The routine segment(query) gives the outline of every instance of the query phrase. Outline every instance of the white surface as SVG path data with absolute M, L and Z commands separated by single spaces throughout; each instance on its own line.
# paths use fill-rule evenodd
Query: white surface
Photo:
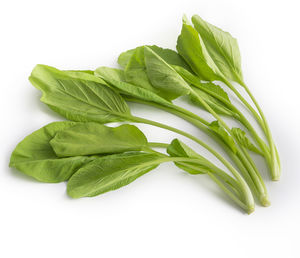
M 0 2 L 0 16 L 1 126 L 0 223 L 0 258 L 22 257 L 26 258 L 49 257 L 131 257 L 156 258 L 169 257 L 273 257 L 300 257 L 299 242 L 300 191 L 299 182 L 300 106 L 299 101 L 300 90 L 297 78 L 299 74 L 300 17 L 298 0 L 272 1 L 223 1 L 219 0 L 139 1 L 14 1 Z M 239 40 L 245 79 L 260 103 L 267 117 L 280 152 L 282 163 L 282 177 L 280 182 L 273 183 L 265 176 L 272 204 L 269 208 L 256 207 L 256 211 L 248 217 L 232 205 L 219 189 L 204 176 L 190 176 L 170 164 L 164 165 L 124 188 L 95 198 L 72 200 L 65 195 L 65 184 L 44 184 L 36 182 L 18 172 L 8 168 L 9 156 L 16 144 L 28 134 L 49 122 L 62 119 L 39 102 L 39 93 L 26 80 L 35 64 L 41 63 L 55 66 L 62 69 L 93 69 L 102 65 L 116 65 L 116 58 L 120 52 L 142 44 L 156 44 L 173 49 L 181 24 L 182 13 L 190 15 L 196 13 L 212 23 L 232 33 Z M 162 113 L 145 111 L 135 107 L 133 112 L 172 124 L 197 135 L 196 129 L 178 119 Z M 166 140 L 175 136 L 158 129 L 142 126 L 150 140 Z M 190 145 L 201 151 L 195 144 Z

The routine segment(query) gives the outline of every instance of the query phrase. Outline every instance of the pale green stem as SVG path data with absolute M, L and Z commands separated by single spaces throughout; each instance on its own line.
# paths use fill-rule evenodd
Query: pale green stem
M 173 127 L 153 121 L 138 117 L 131 116 L 131 120 L 132 122 L 143 123 L 159 127 L 182 135 L 196 142 L 200 145 L 205 148 L 210 152 L 224 164 L 230 171 L 235 177 L 241 185 L 241 186 L 245 200 L 245 202 L 248 208 L 248 212 L 252 212 L 254 209 L 254 202 L 253 197 L 249 188 L 247 184 L 241 176 L 232 165 L 217 152 L 212 148 L 208 145 L 203 142 L 199 139 L 188 133 Z

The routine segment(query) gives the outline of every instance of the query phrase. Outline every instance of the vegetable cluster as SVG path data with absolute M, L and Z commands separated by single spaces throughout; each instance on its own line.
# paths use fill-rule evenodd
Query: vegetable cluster
M 120 54 L 118 61 L 121 69 L 100 67 L 93 71 L 64 71 L 45 65 L 36 65 L 28 79 L 42 94 L 41 101 L 70 121 L 51 123 L 32 133 L 19 143 L 11 155 L 10 166 L 42 182 L 55 183 L 67 181 L 67 193 L 74 198 L 95 196 L 121 187 L 126 185 L 165 162 L 172 162 L 181 169 L 193 175 L 206 174 L 218 185 L 231 200 L 248 213 L 254 212 L 254 198 L 264 207 L 270 204 L 267 190 L 250 152 L 263 157 L 268 165 L 272 180 L 278 180 L 280 176 L 280 165 L 279 156 L 264 114 L 243 79 L 240 54 L 237 40 L 228 33 L 206 22 L 195 14 L 190 21 L 184 16 L 181 32 L 177 40 L 176 51 L 148 45 L 138 47 Z M 191 123 L 220 145 L 228 155 L 227 159 L 203 140 L 177 128 L 141 117 L 132 114 L 126 102 L 134 102 L 155 107 L 175 115 Z M 209 151 L 227 168 L 226 172 L 176 138 L 170 143 L 149 142 L 143 132 L 129 122 L 147 124 L 165 129 L 179 134 L 194 141 Z M 263 140 L 245 116 L 231 101 L 227 93 L 216 81 L 223 83 L 226 89 L 236 96 L 254 117 L 261 128 L 267 141 Z M 171 101 L 182 96 L 187 96 L 186 100 L 211 114 L 214 119 L 212 123 Z M 224 121 L 223 117 L 229 117 L 237 121 L 241 128 L 231 126 Z M 241 88 L 245 90 L 252 101 L 253 106 L 239 93 Z M 111 122 L 121 122 L 121 126 L 113 127 L 105 125 Z

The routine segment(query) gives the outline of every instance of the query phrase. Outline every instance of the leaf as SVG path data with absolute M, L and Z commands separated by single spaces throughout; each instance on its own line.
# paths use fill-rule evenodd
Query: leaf
M 133 54 L 135 50 L 136 49 L 132 49 L 121 53 L 118 58 L 118 64 L 123 68 L 125 68 L 130 59 Z
M 135 126 L 126 124 L 113 128 L 97 123 L 90 122 L 88 123 L 81 123 L 62 131 L 58 132 L 50 142 L 51 145 L 57 156 L 62 157 L 85 155 L 102 154 L 107 154 L 120 153 L 128 151 L 141 151 L 147 144 L 147 140 L 144 134 Z
M 150 77 L 149 76 L 149 72 L 146 70 L 148 69 L 145 62 L 145 51 L 149 49 L 151 49 L 146 46 L 140 46 L 142 47 L 137 47 L 132 55 L 125 68 L 124 71 L 126 82 L 136 85 L 136 86 L 144 88 L 158 95 L 167 100 L 171 100 L 174 98 L 172 93 L 170 96 L 170 91 L 165 89 L 165 87 L 160 87 L 162 86 L 157 87 L 157 85 L 152 82 Z M 158 50 L 159 48 L 157 47 L 154 49 Z
M 146 69 L 148 77 L 152 85 L 157 88 L 164 92 L 170 99 L 174 99 L 178 97 L 183 95 L 187 95 L 190 91 L 190 87 L 174 69 L 168 64 L 158 55 L 154 51 L 147 47 L 145 47 L 144 50 Z
M 123 81 L 124 80 L 124 73 L 122 70 L 110 68 L 108 67 L 100 67 L 95 70 L 95 75 L 98 76 L 104 80 L 110 85 L 115 88 L 123 95 L 127 95 L 135 97 L 139 99 L 157 103 L 166 106 L 170 106 L 171 102 L 168 101 L 151 91 Z
M 152 50 L 159 56 L 167 63 L 172 66 L 177 66 L 181 67 L 186 70 L 190 72 L 192 71 L 190 67 L 189 66 L 179 54 L 175 51 L 170 49 L 164 48 L 159 47 L 155 45 L 151 45 L 153 46 L 147 46 Z
M 181 33 L 178 38 L 176 47 L 178 52 L 189 65 L 194 72 L 198 75 L 200 79 L 210 81 L 221 80 L 222 76 L 221 72 L 219 70 L 215 65 L 208 53 L 201 38 L 199 36 L 198 32 L 190 25 L 183 23 Z
M 42 182 L 54 183 L 68 180 L 72 174 L 76 171 L 83 165 L 94 159 L 93 157 L 87 157 L 81 156 L 66 158 L 60 158 L 56 156 L 49 142 L 55 135 L 56 133 L 69 128 L 77 124 L 76 122 L 55 122 L 47 125 L 29 135 L 18 144 L 12 154 L 10 160 L 10 166 L 14 167 L 25 174 L 34 178 Z
M 169 49 L 159 47 L 155 45 L 147 45 L 147 46 L 163 59 L 166 62 L 171 65 L 173 65 L 180 66 L 189 71 L 191 71 L 190 67 L 188 65 L 184 60 L 176 51 Z M 125 68 L 136 51 L 138 49 L 142 49 L 143 51 L 144 46 L 141 46 L 134 49 L 129 50 L 122 53 L 120 55 L 118 59 L 118 62 L 121 67 L 125 69 Z
M 137 86 L 151 91 L 165 98 L 164 94 L 161 94 L 160 90 L 155 88 L 151 83 L 148 78 L 144 57 L 144 46 L 136 48 L 133 54 L 129 60 L 124 70 L 125 81 L 132 84 Z
M 191 174 L 204 174 L 210 172 L 211 172 L 211 163 L 206 159 L 194 151 L 186 145 L 179 140 L 178 139 L 174 139 L 168 147 L 167 149 L 167 153 L 172 157 L 187 157 L 196 159 L 203 164 L 196 164 L 192 162 L 174 162 L 176 166 Z
M 110 191 L 115 190 L 129 184 L 141 176 L 157 167 L 162 162 L 162 158 L 155 154 L 150 154 L 138 152 L 134 152 L 132 153 L 118 154 L 101 157 L 96 159 L 89 164 L 83 167 L 74 174 L 69 181 L 67 187 L 67 191 L 70 196 L 74 198 L 87 197 L 95 196 Z
M 192 87 L 193 91 L 205 101 L 216 113 L 229 116 L 233 116 L 233 112 L 228 108 L 220 101 L 214 97 L 199 89 L 194 87 Z M 202 104 L 199 100 L 198 98 L 191 94 L 190 97 L 192 102 L 197 105 L 205 109 Z M 213 84 L 211 83 L 206 83 L 209 84 Z M 209 87 L 208 85 L 205 87 Z
M 246 135 L 246 132 L 239 128 L 232 128 L 231 131 L 234 135 L 238 143 L 239 144 L 244 147 L 258 154 L 263 155 L 263 154 L 250 140 Z
M 228 134 L 224 128 L 219 125 L 218 121 L 213 121 L 209 126 L 209 128 L 219 136 L 230 148 L 235 154 L 237 150 L 237 149 L 233 138 Z
M 215 26 L 205 21 L 197 15 L 192 16 L 192 21 L 196 30 L 198 31 L 209 54 L 218 68 L 227 79 L 243 84 L 243 77 L 241 67 L 241 60 L 240 53 L 238 45 L 237 40 L 230 35 L 230 33 L 226 32 Z
M 130 115 L 130 110 L 123 98 L 115 91 L 107 86 L 103 80 L 87 73 L 74 72 L 70 71 L 61 71 L 49 66 L 41 65 L 37 65 L 34 69 L 29 79 L 36 88 L 41 90 L 43 94 L 41 100 L 53 110 L 71 120 L 78 121 L 92 121 L 104 123 L 109 122 L 122 121 L 126 120 Z

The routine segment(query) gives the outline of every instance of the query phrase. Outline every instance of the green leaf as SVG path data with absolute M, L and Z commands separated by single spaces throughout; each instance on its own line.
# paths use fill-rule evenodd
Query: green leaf
M 17 145 L 11 156 L 10 162 L 10 166 L 15 168 L 27 175 L 32 177 L 42 182 L 56 183 L 68 180 L 72 174 L 76 171 L 83 165 L 94 159 L 93 157 L 87 157 L 81 156 L 66 158 L 60 158 L 56 156 L 49 142 L 55 135 L 56 133 L 69 128 L 77 124 L 76 122 L 55 122 L 47 125 L 29 135 Z
M 200 79 L 210 81 L 221 80 L 222 75 L 218 68 L 214 63 L 214 62 L 208 53 L 201 38 L 199 36 L 198 32 L 190 25 L 183 23 L 181 33 L 178 38 L 176 47 L 178 52 L 190 66 L 194 72 L 198 75 Z
M 115 88 L 123 95 L 127 95 L 140 99 L 148 101 L 153 102 L 167 106 L 171 105 L 171 102 L 168 101 L 161 97 L 155 93 L 147 89 L 145 89 L 136 85 L 131 84 L 124 81 L 124 73 L 122 70 L 110 68 L 108 67 L 100 67 L 95 70 L 95 75 L 98 76 L 104 80 L 110 85 Z
M 214 61 L 215 64 L 225 77 L 230 80 L 243 84 L 243 77 L 241 67 L 241 60 L 240 53 L 238 45 L 237 40 L 230 35 L 230 33 L 226 32 L 215 26 L 205 21 L 197 15 L 192 16 L 192 21 L 196 30 L 197 30 L 200 35 L 202 39 L 206 49 L 210 56 Z
M 237 149 L 233 138 L 228 134 L 224 128 L 219 125 L 218 121 L 213 121 L 209 126 L 209 128 L 219 136 L 230 148 L 235 154 L 237 150 Z
M 98 154 L 107 154 L 120 153 L 128 151 L 139 151 L 147 146 L 147 140 L 144 134 L 135 126 L 126 124 L 113 128 L 97 123 L 90 122 L 88 123 L 82 123 L 57 133 L 50 143 L 57 156 L 62 157 Z
M 135 49 L 132 49 L 121 53 L 118 58 L 118 64 L 123 68 L 125 68 L 131 57 L 135 51 Z
M 174 162 L 176 166 L 191 174 L 204 174 L 210 172 L 211 172 L 211 163 L 206 159 L 194 151 L 186 145 L 179 140 L 178 139 L 174 139 L 168 147 L 167 149 L 167 153 L 172 157 L 184 157 L 196 159 L 202 164 L 196 164 L 192 162 Z
M 164 94 L 161 94 L 160 90 L 155 88 L 151 83 L 148 78 L 144 57 L 144 48 L 143 46 L 135 49 L 135 50 L 124 70 L 125 81 L 132 84 L 137 86 L 148 90 L 159 95 L 161 95 L 165 98 Z
M 67 187 L 67 191 L 70 196 L 74 198 L 87 197 L 95 196 L 110 191 L 115 190 L 129 184 L 141 176 L 157 167 L 162 162 L 162 158 L 155 154 L 150 154 L 138 152 L 133 153 L 117 154 L 98 158 L 89 164 L 83 167 L 74 174 L 69 181 Z
M 192 87 L 194 92 L 204 100 L 216 113 L 229 116 L 233 116 L 233 112 L 228 108 L 220 101 L 214 97 L 199 89 L 194 87 Z M 205 109 L 202 104 L 197 97 L 191 94 L 190 97 L 193 103 Z M 206 84 L 211 84 L 212 88 L 214 84 L 210 83 L 209 83 Z M 209 85 L 204 86 L 207 87 L 209 87 Z
M 34 69 L 29 79 L 33 85 L 43 93 L 41 101 L 48 105 L 53 110 L 71 120 L 78 121 L 93 121 L 102 123 L 127 120 L 130 115 L 130 110 L 123 98 L 115 91 L 107 86 L 103 80 L 87 73 L 67 71 L 61 71 L 49 66 L 41 65 L 37 65 Z
M 174 99 L 178 97 L 183 95 L 187 95 L 190 91 L 190 87 L 176 71 L 158 55 L 154 51 L 147 47 L 145 47 L 144 50 L 146 69 L 148 77 L 152 85 L 160 90 L 166 94 L 170 99 Z
M 162 48 L 155 45 L 148 45 L 146 46 L 150 48 L 157 54 L 166 62 L 171 65 L 173 65 L 180 66 L 189 71 L 191 71 L 191 69 L 181 56 L 175 51 L 170 49 Z M 143 51 L 144 46 L 141 46 L 134 49 L 129 50 L 125 52 L 121 53 L 118 59 L 118 62 L 121 67 L 125 69 L 125 68 L 136 51 L 136 50 L 140 49 Z M 144 57 L 140 56 L 140 60 L 144 59 L 142 58 Z M 143 56 L 143 53 L 138 53 L 142 54 Z
M 153 46 L 147 46 L 152 50 L 158 55 L 167 63 L 172 66 L 177 66 L 181 67 L 186 70 L 190 72 L 192 71 L 188 64 L 184 61 L 184 60 L 176 51 L 169 49 L 159 47 L 155 45 L 151 45 Z
M 238 143 L 242 146 L 258 154 L 263 155 L 263 154 L 251 141 L 246 135 L 246 132 L 239 128 L 232 128 L 231 131 L 235 137 Z
M 158 85 L 153 82 L 151 75 L 151 73 L 149 77 L 149 70 L 146 64 L 146 60 L 147 56 L 145 58 L 145 51 L 152 49 L 146 46 L 142 46 L 135 49 L 135 50 L 127 64 L 124 71 L 126 82 L 136 85 L 136 86 L 144 88 L 160 96 L 165 99 L 170 100 L 174 99 L 173 94 L 167 89 L 162 85 L 164 82 Z M 159 57 L 153 50 L 151 54 L 150 53 L 151 58 L 155 57 Z M 156 47 L 155 49 L 157 50 L 160 48 Z M 166 64 L 163 64 L 164 68 Z

